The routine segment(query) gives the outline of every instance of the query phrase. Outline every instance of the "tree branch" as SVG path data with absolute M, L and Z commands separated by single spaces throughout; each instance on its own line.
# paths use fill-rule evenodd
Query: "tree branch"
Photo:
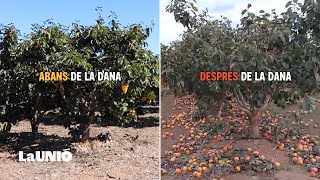
M 244 111 L 245 113 L 250 114 L 250 109 L 244 107 L 238 106 L 235 105 L 229 102 L 227 102 L 231 107 Z
M 241 92 L 239 88 L 236 88 L 236 90 L 240 99 L 245 106 L 247 107 L 248 106 L 244 98 L 242 93 Z
M 245 108 L 245 106 L 242 102 L 241 100 L 240 102 L 240 99 L 235 89 L 233 89 L 233 92 L 238 103 L 241 107 Z
M 257 109 L 257 112 L 261 112 L 265 110 L 271 98 L 271 96 L 267 94 L 263 105 Z

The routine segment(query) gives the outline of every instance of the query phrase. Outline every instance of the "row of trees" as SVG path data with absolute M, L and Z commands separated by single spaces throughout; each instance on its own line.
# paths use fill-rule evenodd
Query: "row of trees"
M 0 31 L 0 121 L 3 126 L 2 132 L 8 132 L 14 124 L 23 119 L 30 119 L 33 134 L 38 133 L 38 127 L 44 112 L 57 108 L 61 109 L 59 118 L 64 120 L 66 128 L 69 128 L 71 135 L 78 140 L 87 141 L 89 137 L 89 129 L 95 118 L 96 111 L 101 113 L 101 117 L 109 120 L 114 119 L 123 124 L 130 122 L 137 119 L 136 109 L 141 99 L 148 100 L 156 96 L 159 85 L 159 61 L 157 56 L 145 48 L 147 45 L 146 40 L 152 31 L 150 27 L 143 27 L 139 24 L 135 24 L 122 28 L 116 17 L 111 17 L 110 23 L 106 23 L 100 14 L 94 26 L 85 26 L 75 23 L 68 27 L 48 21 L 41 25 L 33 24 L 32 32 L 22 37 L 14 25 L 1 26 Z M 44 71 L 54 72 L 59 71 L 69 72 L 76 71 L 92 71 L 121 72 L 121 81 L 88 82 L 62 81 L 51 81 L 43 82 L 39 81 L 39 73 Z M 124 84 L 129 87 L 125 94 L 120 88 Z
M 303 5 L 296 0 L 290 1 L 286 4 L 287 11 L 277 15 L 275 10 L 268 12 L 262 10 L 257 14 L 250 12 L 251 3 L 242 12 L 243 17 L 240 24 L 234 27 L 227 18 L 215 19 L 209 16 L 207 11 L 199 12 L 194 1 L 182 0 L 172 0 L 171 4 L 167 7 L 167 11 L 173 14 L 176 20 L 188 29 L 182 35 L 182 40 L 173 42 L 169 46 L 161 45 L 162 74 L 166 77 L 165 81 L 178 95 L 197 94 L 199 102 L 209 105 L 222 105 L 226 104 L 241 110 L 248 115 L 253 138 L 260 137 L 259 130 L 260 116 L 271 101 L 281 107 L 295 103 L 298 99 L 319 91 L 320 73 L 320 54 L 319 50 L 320 42 L 320 1 L 306 0 Z M 199 81 L 199 72 L 204 71 L 227 71 L 230 70 L 239 72 L 244 71 L 258 72 L 279 71 L 291 72 L 292 82 L 253 81 L 249 82 L 235 81 L 219 81 L 211 82 Z

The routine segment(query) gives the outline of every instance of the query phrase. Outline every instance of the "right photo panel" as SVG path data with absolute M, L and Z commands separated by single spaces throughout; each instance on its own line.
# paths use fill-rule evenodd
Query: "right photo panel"
M 160 0 L 161 79 L 161 179 L 260 180 L 311 180 L 320 178 L 320 53 L 320 2 L 315 0 L 271 0 L 267 1 L 257 0 L 225 0 Z

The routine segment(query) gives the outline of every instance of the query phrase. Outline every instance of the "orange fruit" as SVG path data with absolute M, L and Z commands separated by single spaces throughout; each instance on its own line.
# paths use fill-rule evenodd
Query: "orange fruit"
M 222 152 L 227 152 L 228 150 L 227 146 L 226 146 L 225 147 L 224 146 L 222 150 L 224 151 Z
M 248 161 L 252 158 L 250 156 L 246 155 L 245 158 L 246 161 Z
M 124 94 L 126 94 L 128 89 L 128 85 L 126 84 L 122 84 L 121 87 Z
M 275 162 L 274 164 L 276 167 L 280 167 L 281 164 L 279 162 Z
M 202 171 L 205 172 L 207 171 L 207 167 L 203 166 L 205 167 L 202 167 Z
M 202 153 L 207 154 L 208 152 L 209 151 L 205 148 L 203 148 L 202 151 Z
M 319 170 L 315 167 L 310 170 L 316 173 L 319 172 L 317 171 Z
M 181 174 L 182 173 L 181 169 L 177 168 L 175 171 L 175 174 Z
M 162 169 L 162 174 L 167 174 L 169 172 L 165 169 Z
M 181 169 L 185 172 L 188 172 L 188 168 L 189 167 L 185 166 Z
M 197 178 L 201 178 L 202 176 L 201 172 L 196 172 L 195 178 L 196 177 Z
M 164 139 L 168 138 L 167 137 L 167 135 L 163 134 L 162 137 Z
M 316 177 L 317 173 L 313 171 L 310 171 L 309 174 L 310 177 Z
M 178 158 L 181 157 L 181 153 L 175 153 L 174 156 Z
M 186 154 L 189 155 L 191 154 L 191 151 L 190 150 L 186 150 Z
M 237 156 L 235 157 L 234 158 L 235 163 L 236 162 L 240 160 L 241 159 Z
M 314 158 L 311 158 L 310 161 L 310 162 L 314 164 L 318 161 Z
M 236 172 L 240 172 L 241 171 L 241 167 L 240 166 L 236 166 L 235 169 Z
M 304 149 L 303 144 L 299 143 L 296 149 L 296 151 L 303 151 Z
M 304 163 L 304 159 L 300 157 L 299 156 L 296 162 L 296 164 L 301 165 L 305 164 Z
M 297 157 L 293 157 L 292 160 L 295 164 L 296 163 L 298 159 Z
M 183 137 L 182 139 L 181 137 L 179 140 L 180 143 L 183 143 L 184 141 Z
M 285 145 L 282 143 L 281 143 L 278 148 L 280 151 L 284 151 L 285 149 Z

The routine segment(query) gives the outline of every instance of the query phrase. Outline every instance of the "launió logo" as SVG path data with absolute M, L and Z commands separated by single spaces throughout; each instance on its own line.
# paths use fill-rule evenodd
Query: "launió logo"
M 35 153 L 27 153 L 25 158 L 24 156 L 24 152 L 23 151 L 19 151 L 19 161 L 22 162 L 36 162 L 34 161 L 40 162 L 47 161 L 45 162 L 52 161 L 57 161 L 59 162 L 64 161 L 66 162 L 71 161 L 72 157 L 72 153 L 69 150 L 71 149 L 65 149 L 62 151 L 35 151 Z

